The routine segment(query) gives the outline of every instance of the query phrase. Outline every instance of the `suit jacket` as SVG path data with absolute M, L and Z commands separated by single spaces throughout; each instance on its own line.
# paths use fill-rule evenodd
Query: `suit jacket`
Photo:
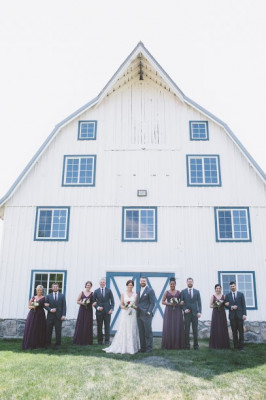
M 57 292 L 58 300 L 56 301 L 54 300 L 53 293 L 46 295 L 45 300 L 46 303 L 49 303 L 49 307 L 45 307 L 48 312 L 48 315 L 54 315 L 57 317 L 55 318 L 61 319 L 62 316 L 66 316 L 66 302 L 64 294 Z M 54 308 L 56 308 L 56 313 L 50 313 L 50 310 Z
M 200 293 L 198 290 L 193 288 L 193 297 L 191 298 L 189 294 L 188 288 L 181 290 L 181 301 L 184 301 L 183 310 L 184 312 L 186 309 L 190 309 L 193 315 L 194 316 L 196 316 L 199 312 L 201 315 L 202 309 Z
M 137 313 L 139 317 L 141 313 L 147 314 L 149 312 L 152 316 L 153 314 L 153 310 L 155 306 L 155 295 L 154 290 L 146 286 L 143 293 L 142 292 L 142 296 L 140 296 L 140 290 L 137 295 L 138 306 Z
M 115 305 L 114 300 L 113 294 L 111 290 L 109 288 L 105 287 L 104 290 L 104 298 L 102 295 L 101 288 L 99 288 L 94 291 L 93 298 L 93 303 L 96 302 L 97 302 L 96 307 L 95 305 L 96 310 L 96 314 L 99 313 L 99 314 L 103 312 L 107 313 L 112 309 L 113 311 Z M 97 307 L 103 307 L 103 310 L 101 311 L 97 310 Z
M 243 315 L 247 315 L 245 299 L 243 292 L 237 292 L 236 300 L 234 301 L 232 292 L 226 294 L 225 299 L 225 303 L 228 302 L 229 302 L 229 306 L 227 307 L 229 310 L 229 319 L 233 319 L 236 315 L 237 317 L 237 318 L 242 320 Z M 231 310 L 231 307 L 235 305 L 237 305 L 237 310 Z

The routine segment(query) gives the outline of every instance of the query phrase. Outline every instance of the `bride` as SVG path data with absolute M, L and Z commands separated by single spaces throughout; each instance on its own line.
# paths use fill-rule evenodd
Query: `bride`
M 106 353 L 119 353 L 123 354 L 126 353 L 133 354 L 138 352 L 140 348 L 140 344 L 138 328 L 137 323 L 136 313 L 137 303 L 137 295 L 133 291 L 134 284 L 133 280 L 128 280 L 126 283 L 127 288 L 126 293 L 121 295 L 121 300 L 120 304 L 121 310 L 121 316 L 120 325 L 116 333 L 111 345 L 107 348 L 103 349 Z

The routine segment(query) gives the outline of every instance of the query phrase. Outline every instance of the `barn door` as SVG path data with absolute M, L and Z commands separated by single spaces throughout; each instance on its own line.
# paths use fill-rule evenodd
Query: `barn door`
M 127 280 L 132 279 L 135 285 L 133 291 L 138 292 L 140 288 L 140 283 L 139 283 L 141 276 L 147 277 L 148 286 L 154 290 L 156 299 L 156 302 L 154 310 L 154 315 L 152 323 L 152 328 L 154 336 L 161 336 L 162 331 L 164 307 L 161 303 L 162 298 L 164 293 L 168 286 L 169 278 L 175 275 L 172 273 L 152 273 L 126 272 L 107 272 L 106 276 L 107 282 L 107 287 L 111 289 L 113 293 L 115 301 L 115 307 L 114 311 L 112 315 L 111 324 L 111 333 L 114 334 L 119 326 L 120 308 L 120 300 L 121 294 L 125 292 L 126 288 L 126 284 Z

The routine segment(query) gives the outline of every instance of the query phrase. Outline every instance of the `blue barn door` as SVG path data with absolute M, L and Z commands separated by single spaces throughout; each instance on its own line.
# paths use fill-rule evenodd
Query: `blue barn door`
M 172 273 L 167 273 L 123 272 L 107 272 L 106 277 L 106 281 L 107 287 L 111 289 L 113 293 L 115 300 L 115 307 L 114 311 L 112 315 L 111 324 L 111 333 L 114 334 L 119 326 L 120 313 L 121 309 L 120 306 L 120 302 L 121 294 L 125 292 L 126 288 L 126 284 L 127 280 L 132 279 L 135 285 L 134 288 L 134 292 L 138 292 L 140 288 L 140 283 L 139 283 L 141 276 L 145 276 L 147 279 L 148 286 L 153 289 L 155 293 L 156 301 L 152 326 L 154 336 L 161 336 L 162 332 L 164 307 L 161 303 L 162 297 L 168 286 L 169 278 L 175 275 Z

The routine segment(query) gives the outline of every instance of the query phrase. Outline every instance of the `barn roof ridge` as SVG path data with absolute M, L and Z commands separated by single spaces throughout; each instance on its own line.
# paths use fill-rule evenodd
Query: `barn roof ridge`
M 86 110 L 100 102 L 102 98 L 104 98 L 107 91 L 122 72 L 138 54 L 140 52 L 142 52 L 152 65 L 156 68 L 171 87 L 178 97 L 185 103 L 196 109 L 221 126 L 222 126 L 231 138 L 244 154 L 261 178 L 266 182 L 266 175 L 264 172 L 226 123 L 204 108 L 185 95 L 172 79 L 152 55 L 140 40 L 138 43 L 129 55 L 112 76 L 104 87 L 97 96 L 78 109 L 60 122 L 56 124 L 53 130 L 23 170 L 7 192 L 0 200 L 0 207 L 2 207 L 22 182 L 39 158 L 49 145 L 61 128 Z

